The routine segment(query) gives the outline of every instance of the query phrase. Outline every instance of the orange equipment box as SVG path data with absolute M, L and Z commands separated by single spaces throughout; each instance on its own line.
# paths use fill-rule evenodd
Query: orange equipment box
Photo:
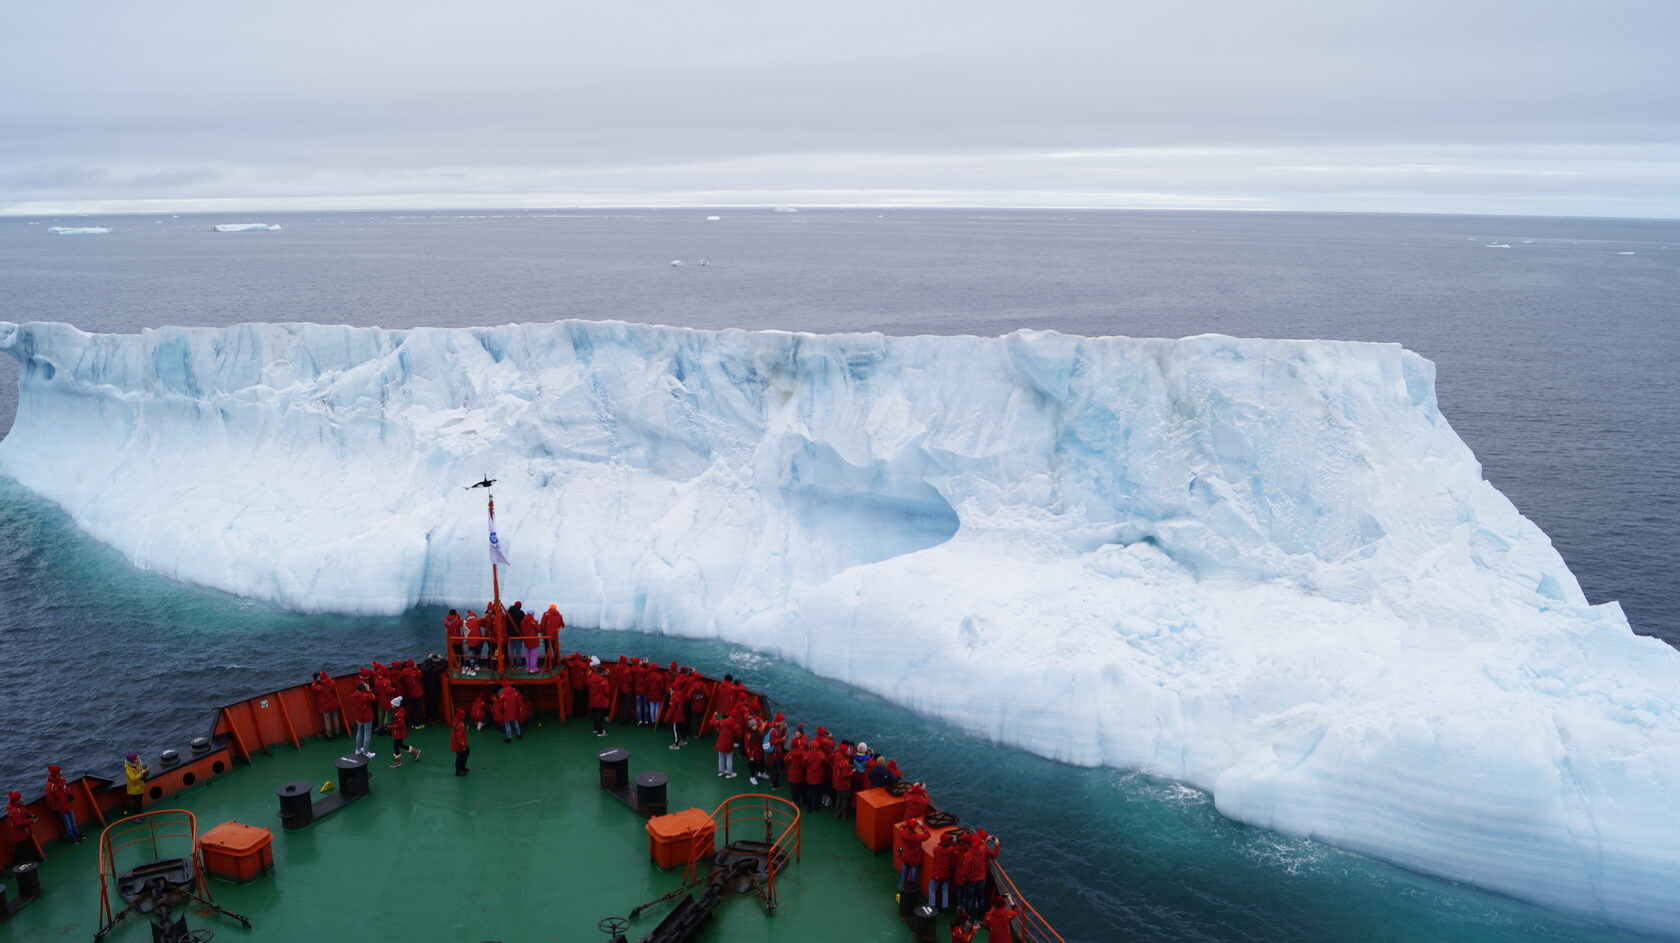
M 245 825 L 231 821 L 216 826 L 200 837 L 199 846 L 206 875 L 238 883 L 247 883 L 273 870 L 272 833 L 266 828 Z
M 903 798 L 893 796 L 884 788 L 871 788 L 855 793 L 855 834 L 862 843 L 874 853 L 890 850 L 894 847 L 893 827 L 902 820 L 906 803 Z
M 649 856 L 660 869 L 684 867 L 697 857 L 710 857 L 713 850 L 716 825 L 710 815 L 702 809 L 691 808 L 684 811 L 650 818 L 646 826 L 649 837 Z

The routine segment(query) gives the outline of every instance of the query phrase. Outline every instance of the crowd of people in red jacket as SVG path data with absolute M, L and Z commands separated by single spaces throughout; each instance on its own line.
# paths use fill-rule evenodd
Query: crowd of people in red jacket
M 810 814 L 826 807 L 838 820 L 852 817 L 855 793 L 867 788 L 895 786 L 904 778 L 897 763 L 873 752 L 866 742 L 837 738 L 824 726 L 792 725 L 729 673 L 714 685 L 692 667 L 621 655 L 611 670 L 597 658 L 576 652 L 560 656 L 557 633 L 564 623 L 554 605 L 539 619 L 523 613 L 518 602 L 505 615 L 526 630 L 523 640 L 485 628 L 505 622 L 450 612 L 444 621 L 451 645 L 463 645 L 460 671 L 470 678 L 490 663 L 515 670 L 494 657 L 522 640 L 529 672 L 565 669 L 573 716 L 591 715 L 596 736 L 606 736 L 608 722 L 670 728 L 673 751 L 709 733 L 720 778 L 737 778 L 736 760 L 744 761 L 751 784 L 780 790 L 785 780 L 793 802 Z M 945 832 L 930 855 L 923 847 L 932 834 L 925 820 L 931 809 L 924 784 L 912 782 L 905 793 L 906 816 L 895 828 L 905 887 L 919 882 L 924 864 L 929 868 L 929 902 L 942 911 L 956 906 L 952 941 L 972 940 L 983 924 L 991 940 L 1007 940 L 1018 913 L 1007 896 L 988 910 L 985 891 L 988 863 L 998 855 L 999 841 L 982 830 L 955 829 Z M 349 718 L 356 752 L 372 759 L 371 739 L 376 732 L 392 737 L 392 768 L 400 767 L 405 754 L 418 761 L 422 751 L 406 744 L 407 731 L 441 721 L 443 682 L 451 667 L 435 652 L 422 661 L 375 662 L 360 670 L 345 705 L 335 682 L 323 671 L 310 682 L 326 738 L 342 737 L 341 713 Z M 456 776 L 468 775 L 469 731 L 500 726 L 506 743 L 522 739 L 532 706 L 514 684 L 486 685 L 470 706 L 453 711 L 450 748 L 456 755 Z M 14 791 L 9 796 L 4 823 L 15 841 L 27 836 L 33 819 Z M 68 787 L 56 766 L 49 767 L 48 804 L 56 812 L 70 809 Z M 71 815 L 66 836 L 80 840 Z

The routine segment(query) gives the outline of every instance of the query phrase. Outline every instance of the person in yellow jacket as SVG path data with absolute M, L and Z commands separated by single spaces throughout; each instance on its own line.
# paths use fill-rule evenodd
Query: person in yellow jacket
M 133 752 L 126 754 L 125 761 L 126 786 L 133 813 L 141 812 L 144 795 L 146 778 L 149 774 L 149 770 L 141 760 L 138 754 Z

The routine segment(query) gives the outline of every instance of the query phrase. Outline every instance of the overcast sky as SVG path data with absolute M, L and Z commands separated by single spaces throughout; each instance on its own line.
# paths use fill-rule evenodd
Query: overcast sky
M 1680 217 L 1680 1 L 1346 0 L 1103 2 L 625 0 L 524 2 L 77 2 L 8 2 L 0 12 L 0 213 L 245 209 L 664 204 L 927 204 L 1360 210 Z

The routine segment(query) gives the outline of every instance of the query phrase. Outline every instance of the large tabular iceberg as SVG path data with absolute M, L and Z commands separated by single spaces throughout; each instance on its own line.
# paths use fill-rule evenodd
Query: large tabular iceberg
M 19 418 L 0 450 L 0 467 L 146 568 L 304 609 L 392 613 L 424 601 L 471 605 L 487 596 L 483 496 L 461 486 L 492 475 L 517 595 L 560 604 L 574 622 L 731 638 L 988 735 L 1069 762 L 1134 767 L 1209 789 L 1226 815 L 1627 926 L 1679 931 L 1680 652 L 1633 634 L 1617 605 L 1590 606 L 1549 540 L 1482 477 L 1476 460 L 1436 409 L 1432 364 L 1395 346 L 1324 342 L 1091 339 L 1027 331 L 1000 338 L 710 332 L 576 321 L 470 330 L 254 325 L 98 337 L 59 324 L 0 325 L 0 345 L 22 363 Z

